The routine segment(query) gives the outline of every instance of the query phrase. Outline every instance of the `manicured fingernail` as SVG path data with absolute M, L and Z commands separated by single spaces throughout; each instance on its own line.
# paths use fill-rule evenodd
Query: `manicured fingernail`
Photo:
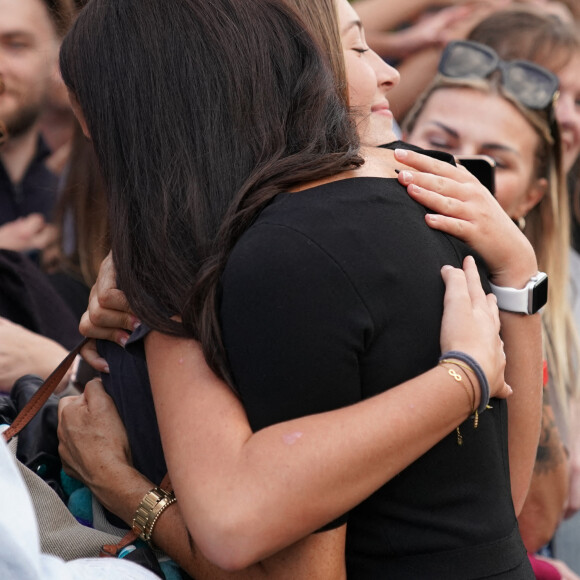
M 440 269 L 443 271 L 449 270 L 453 268 L 452 267 L 451 265 L 445 265 Z
M 120 343 L 122 347 L 125 347 L 128 340 L 128 338 L 124 336 L 121 338 L 120 339 Z
M 404 182 L 410 182 L 412 179 L 412 173 L 408 171 L 402 171 L 400 174 L 400 176 Z
M 135 319 L 134 319 L 132 327 L 134 331 L 135 330 L 136 330 L 141 326 L 141 322 L 139 320 Z
M 105 365 L 103 369 L 104 372 L 106 373 L 110 373 L 110 369 L 108 365 Z
M 400 159 L 404 159 L 408 157 L 408 151 L 403 149 L 395 149 L 395 156 Z

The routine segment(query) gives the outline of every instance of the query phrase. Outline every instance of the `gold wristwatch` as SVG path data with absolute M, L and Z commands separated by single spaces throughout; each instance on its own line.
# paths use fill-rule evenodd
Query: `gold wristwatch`
M 166 508 L 176 501 L 175 496 L 173 492 L 167 492 L 160 488 L 154 488 L 145 495 L 135 513 L 132 524 L 133 531 L 143 540 L 149 543 L 151 540 L 151 536 L 155 525 L 158 519 Z

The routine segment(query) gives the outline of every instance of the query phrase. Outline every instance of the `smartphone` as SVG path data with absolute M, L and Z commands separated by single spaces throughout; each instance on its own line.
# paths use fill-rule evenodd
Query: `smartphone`
M 495 196 L 495 169 L 496 163 L 494 159 L 486 155 L 478 155 L 468 156 L 456 155 L 455 159 L 457 163 L 463 165 L 469 171 Z

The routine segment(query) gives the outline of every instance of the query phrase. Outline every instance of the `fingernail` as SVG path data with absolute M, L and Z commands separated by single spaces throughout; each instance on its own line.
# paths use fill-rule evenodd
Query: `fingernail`
M 451 265 L 445 265 L 440 269 L 443 271 L 449 270 L 453 268 Z
M 108 365 L 105 365 L 103 369 L 104 372 L 106 373 L 110 373 L 110 369 Z
M 135 319 L 134 319 L 133 323 L 132 328 L 134 331 L 138 329 L 141 325 L 141 322 L 139 320 Z
M 403 149 L 395 149 L 395 156 L 400 159 L 403 159 L 408 157 L 408 151 Z
M 128 338 L 124 336 L 125 337 L 120 338 L 120 343 L 122 347 L 125 347 L 128 340 Z
M 407 183 L 411 182 L 412 178 L 412 173 L 408 171 L 403 171 L 399 174 L 403 181 Z

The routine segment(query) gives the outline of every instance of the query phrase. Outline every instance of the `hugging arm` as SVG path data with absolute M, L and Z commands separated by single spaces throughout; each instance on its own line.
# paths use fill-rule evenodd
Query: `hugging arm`
M 105 392 L 100 381 L 96 379 L 87 383 L 84 395 L 62 398 L 59 407 L 59 450 L 66 472 L 87 485 L 102 504 L 130 525 L 139 501 L 156 485 L 133 468 L 126 433 L 113 401 Z M 190 536 L 182 518 L 179 501 L 166 509 L 154 528 L 152 541 L 197 580 L 258 580 L 269 578 L 284 580 L 307 577 L 314 579 L 343 578 L 345 526 L 297 542 L 276 556 L 264 560 L 237 572 L 227 572 L 208 561 Z
M 411 197 L 435 212 L 425 216 L 429 226 L 456 236 L 467 243 L 483 257 L 490 271 L 490 280 L 497 286 L 523 288 L 527 282 L 538 270 L 535 254 L 531 245 L 487 190 L 464 167 L 456 167 L 413 152 L 397 150 L 395 156 L 415 171 L 402 171 L 398 180 L 406 186 Z M 515 393 L 508 401 L 509 414 L 508 435 L 512 493 L 516 514 L 520 512 L 527 494 L 535 461 L 540 431 L 542 404 L 542 346 L 540 314 L 528 315 L 500 311 L 501 333 L 507 358 L 505 377 Z
M 299 277 L 304 270 L 293 259 L 303 264 L 305 251 L 312 269 L 350 303 L 351 311 L 362 313 L 358 297 L 346 288 L 340 273 L 311 247 L 305 248 L 295 236 L 281 236 L 275 250 L 268 258 L 234 272 L 229 281 L 236 290 L 227 308 L 240 314 L 239 326 L 257 339 L 262 365 L 251 365 L 242 372 L 235 363 L 236 383 L 251 414 L 252 423 L 263 427 L 253 433 L 241 404 L 228 392 L 228 388 L 204 367 L 202 351 L 195 342 L 152 333 L 146 340 L 148 365 L 166 460 L 186 524 L 203 553 L 222 566 L 238 568 L 266 557 L 347 512 L 455 429 L 471 412 L 463 390 L 458 388 L 440 366 L 374 397 L 346 407 L 336 408 L 337 390 L 343 405 L 355 400 L 359 389 L 358 368 L 343 333 L 330 331 L 314 350 L 312 341 L 326 316 L 336 317 L 336 302 L 309 292 L 309 316 L 305 318 L 302 311 L 270 312 L 271 304 L 301 306 L 300 299 L 282 303 L 269 282 L 285 292 L 313 288 L 313 280 Z M 499 339 L 497 311 L 493 299 L 485 298 L 473 260 L 467 259 L 466 268 L 468 283 L 459 269 L 444 270 L 447 287 L 442 348 L 466 350 L 483 363 L 496 394 L 506 396 L 509 392 L 502 375 L 504 360 Z M 317 413 L 265 426 L 258 403 L 261 398 L 277 422 L 289 406 L 306 397 L 307 410 Z M 239 348 L 239 356 L 245 359 L 244 332 L 233 338 L 224 318 L 224 332 L 230 355 Z M 246 249 L 249 256 L 267 246 L 258 235 Z M 321 391 L 326 410 L 305 393 Z M 288 330 L 288 320 L 302 321 Z M 268 294 L 268 302 L 259 298 Z
M 471 413 L 464 396 L 442 368 L 435 368 L 391 390 L 351 406 L 272 425 L 253 433 L 241 402 L 208 369 L 197 342 L 151 333 L 146 342 L 149 369 L 170 474 L 177 489 L 179 507 L 197 546 L 214 561 L 226 568 L 241 568 L 287 546 L 349 510 L 460 424 Z M 504 360 L 497 332 L 497 311 L 492 298 L 484 298 L 475 266 L 469 259 L 463 272 L 453 269 L 442 272 L 447 286 L 440 350 L 465 350 L 482 363 L 492 384 L 492 395 L 505 397 L 509 393 L 502 376 Z M 152 486 L 141 482 L 138 491 L 116 508 L 103 497 L 102 502 L 128 522 L 144 493 Z M 331 532 L 315 535 L 300 543 L 303 558 L 294 565 L 313 565 L 306 556 L 313 544 L 322 542 Z M 333 389 L 331 377 L 342 383 L 344 372 L 332 370 L 319 383 Z M 172 527 L 160 519 L 154 540 L 162 545 L 164 529 Z M 326 548 L 332 554 L 341 543 L 338 529 Z M 106 487 L 111 487 L 112 479 L 99 472 Z M 250 282 L 264 279 L 263 274 L 248 277 Z M 408 415 L 399 412 L 412 404 L 413 412 Z M 126 477 L 138 478 L 138 474 L 129 472 Z M 102 462 L 110 467 L 116 462 Z

